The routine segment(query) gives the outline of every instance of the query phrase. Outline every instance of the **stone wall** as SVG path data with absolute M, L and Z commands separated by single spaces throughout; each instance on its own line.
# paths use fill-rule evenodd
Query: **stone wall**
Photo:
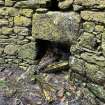
M 105 1 L 103 0 L 48 0 L 0 0 L 0 64 L 1 66 L 12 65 L 16 65 L 20 67 L 25 69 L 30 66 L 35 65 L 36 61 L 35 59 L 37 51 L 36 46 L 36 39 L 46 40 L 58 42 L 66 43 L 71 46 L 70 47 L 70 52 L 71 54 L 69 62 L 70 62 L 70 67 L 73 72 L 76 73 L 76 78 L 80 78 L 84 77 L 87 78 L 97 84 L 101 86 L 105 85 Z M 105 96 L 99 95 L 105 100 Z
M 102 77 L 97 77 L 101 75 L 97 75 L 105 72 L 105 40 L 104 36 L 105 32 L 104 26 L 105 22 L 105 14 L 104 12 L 105 4 L 104 0 L 88 0 L 90 1 L 84 0 L 66 0 L 62 1 L 58 0 L 59 1 L 43 0 L 27 0 L 29 1 L 23 0 L 0 0 L 0 54 L 0 64 L 2 65 L 11 64 L 15 64 L 19 66 L 20 67 L 27 67 L 30 65 L 34 65 L 35 63 L 36 49 L 35 42 L 36 44 L 35 39 L 39 39 L 53 41 L 58 41 L 70 44 L 71 48 L 70 49 L 71 54 L 73 55 L 75 59 L 73 63 L 73 69 L 74 69 L 81 73 L 80 68 L 82 69 L 82 66 L 88 71 L 90 77 L 91 74 L 92 79 L 97 80 L 99 79 L 97 78 L 102 78 L 102 82 L 104 79 L 104 75 L 102 75 Z M 94 70 L 94 76 L 92 76 L 91 69 Z M 79 68 L 80 64 L 82 63 L 84 64 Z M 55 6 L 56 8 L 52 7 Z

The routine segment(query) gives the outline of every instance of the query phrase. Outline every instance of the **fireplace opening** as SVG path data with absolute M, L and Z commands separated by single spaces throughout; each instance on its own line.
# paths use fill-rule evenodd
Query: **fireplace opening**
M 55 71 L 53 72 L 63 69 L 68 69 L 68 65 L 70 64 L 68 64 L 70 53 L 70 45 L 68 45 L 64 43 L 51 41 L 39 39 L 36 39 L 36 43 L 37 53 L 36 60 L 38 60 L 37 69 L 38 73 L 40 71 L 44 72 L 43 71 L 47 72 L 51 71 Z
M 59 60 L 60 58 L 64 59 L 68 59 L 68 58 L 70 55 L 70 45 L 69 45 L 66 43 L 57 42 L 45 40 L 40 39 L 36 39 L 36 47 L 37 51 L 36 60 L 38 60 L 42 58 L 45 54 L 47 51 L 51 51 L 51 53 L 54 53 L 57 57 L 58 55 Z

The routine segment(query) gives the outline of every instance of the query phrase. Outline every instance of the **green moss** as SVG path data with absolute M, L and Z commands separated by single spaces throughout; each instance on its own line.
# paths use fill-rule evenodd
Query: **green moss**
M 56 41 L 67 42 L 71 42 L 79 36 L 77 35 L 76 34 L 79 27 L 80 18 L 79 15 L 73 12 L 67 13 L 53 12 L 49 12 L 45 14 L 37 14 L 37 13 L 33 15 L 32 30 L 32 36 L 35 38 L 46 40 Z M 75 32 L 74 29 L 73 30 L 72 27 L 74 28 L 75 26 Z M 69 17 L 71 17 L 71 21 L 69 18 Z M 72 19 L 73 17 L 74 19 L 73 21 Z M 72 20 L 73 24 L 71 22 Z
M 7 45 L 4 50 L 5 53 L 9 55 L 15 55 L 18 49 L 18 46 L 11 44 L 9 45 Z
M 5 6 L 12 6 L 14 2 L 13 0 L 5 0 Z
M 58 40 L 59 39 L 61 34 L 60 30 L 57 29 L 56 25 L 54 25 L 53 20 L 46 15 L 39 15 L 35 14 L 34 16 L 33 23 L 33 28 L 32 33 L 33 37 L 42 39 L 51 40 Z
M 36 54 L 35 43 L 28 43 L 30 44 L 26 44 L 22 46 L 21 46 L 18 52 L 18 56 L 24 59 L 35 59 Z
M 23 16 L 30 17 L 32 17 L 33 10 L 31 9 L 20 9 L 19 14 Z
M 92 22 L 85 22 L 83 25 L 84 30 L 88 32 L 93 32 L 94 28 L 95 28 L 95 24 Z
M 2 34 L 6 35 L 10 34 L 10 36 L 13 32 L 13 28 L 3 27 L 1 29 Z
M 23 16 L 15 16 L 14 19 L 14 24 L 17 26 L 27 26 L 31 25 L 31 19 L 29 18 L 27 18 Z
M 89 9 L 89 7 L 92 8 L 96 8 L 101 9 L 105 8 L 105 1 L 103 0 L 75 0 L 74 3 L 75 4 L 76 4 L 88 7 Z
M 92 42 L 95 37 L 95 35 L 90 33 L 84 32 L 83 35 L 80 36 L 78 40 L 80 41 L 78 43 L 80 47 L 83 47 L 94 50 L 92 46 L 93 46 L 92 43 Z
M 104 26 L 100 25 L 96 25 L 95 27 L 95 31 L 98 32 L 103 32 L 104 30 Z
M 81 56 L 81 58 L 87 61 L 88 62 L 98 65 L 102 67 L 105 67 L 105 63 L 103 62 L 105 62 L 105 58 L 102 56 L 98 56 L 94 54 L 90 53 L 82 53 Z
M 100 12 L 86 11 L 81 11 L 81 17 L 85 20 L 90 21 L 94 21 L 98 22 L 103 23 L 105 24 L 105 13 L 104 12 Z

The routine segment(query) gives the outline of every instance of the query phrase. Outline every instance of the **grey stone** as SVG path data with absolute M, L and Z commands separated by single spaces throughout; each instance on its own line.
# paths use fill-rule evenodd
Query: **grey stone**
M 15 54 L 18 49 L 19 48 L 15 45 L 9 44 L 11 45 L 7 45 L 4 50 L 5 53 L 9 55 L 15 55 Z
M 16 34 L 25 36 L 29 35 L 29 29 L 24 27 L 14 27 L 14 33 L 16 33 Z
M 63 10 L 69 9 L 73 2 L 73 0 L 66 0 L 62 1 L 58 3 L 58 7 Z
M 32 35 L 35 39 L 36 38 L 45 40 L 56 41 L 64 42 L 69 43 L 67 42 L 71 43 L 76 40 L 76 38 L 80 37 L 79 36 L 79 32 L 78 34 L 79 27 L 80 17 L 77 13 L 71 12 L 67 13 L 57 12 L 49 12 L 45 14 L 35 14 L 33 15 L 32 30 Z
M 103 0 L 74 0 L 74 4 L 79 5 L 86 6 L 84 7 L 90 8 L 101 9 L 105 8 L 105 1 Z
M 8 20 L 4 19 L 0 19 L 0 26 L 7 26 L 8 24 Z
M 103 12 L 89 11 L 81 11 L 81 15 L 82 19 L 83 19 L 87 21 L 93 21 L 103 23 L 105 24 L 105 13 Z
M 30 26 L 31 24 L 31 18 L 29 18 L 22 16 L 15 16 L 14 19 L 14 25 L 17 26 Z
M 3 27 L 1 29 L 1 33 L 5 35 L 8 35 L 11 34 L 9 35 L 13 34 L 13 28 Z
M 19 11 L 18 13 L 18 9 L 11 7 L 1 7 L 0 10 L 0 15 L 3 16 L 14 16 L 18 15 Z
M 24 59 L 35 59 L 36 53 L 35 43 L 30 43 L 26 44 L 20 47 L 20 48 L 18 52 L 18 56 Z
M 15 5 L 14 7 L 19 7 L 26 8 L 24 7 L 33 8 L 46 7 L 47 7 L 47 3 L 51 1 L 49 0 L 27 0 L 25 1 L 18 1 Z
M 4 5 L 4 0 L 0 0 L 0 5 Z

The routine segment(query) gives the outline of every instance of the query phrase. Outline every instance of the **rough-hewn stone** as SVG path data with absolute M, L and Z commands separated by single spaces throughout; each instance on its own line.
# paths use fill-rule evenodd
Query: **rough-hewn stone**
M 3 16 L 9 16 L 7 15 L 12 16 L 18 15 L 18 9 L 11 7 L 3 7 L 1 8 L 0 9 L 0 15 Z
M 81 11 L 81 16 L 84 20 L 89 21 L 93 21 L 103 23 L 105 24 L 105 13 L 104 12 L 100 12 L 88 11 Z
M 29 32 L 28 28 L 22 27 L 14 27 L 14 33 L 19 34 L 17 35 L 22 35 L 26 36 L 30 33 Z
M 15 1 L 11 0 L 5 0 L 5 6 L 13 6 L 13 5 Z
M 8 20 L 4 19 L 0 19 L 0 26 L 3 26 L 8 25 Z
M 5 53 L 9 55 L 14 55 L 18 49 L 19 48 L 15 45 L 9 44 L 11 45 L 7 45 L 4 50 Z
M 83 27 L 85 31 L 89 32 L 93 32 L 95 27 L 95 24 L 92 22 L 85 22 L 84 24 L 83 22 Z
M 89 7 L 92 8 L 102 9 L 105 8 L 105 1 L 103 0 L 74 0 L 74 4 L 81 5 L 86 7 L 89 8 Z
M 2 0 L 0 0 L 0 5 L 4 5 L 4 1 Z
M 31 19 L 29 18 L 27 18 L 23 16 L 15 16 L 14 19 L 14 24 L 17 26 L 27 26 L 31 25 Z
M 40 39 L 54 41 L 68 42 L 72 43 L 71 42 L 77 38 L 78 38 L 79 35 L 78 34 L 79 27 L 80 17 L 79 15 L 73 12 L 68 13 L 54 12 L 55 13 L 51 12 L 49 12 L 45 14 L 34 14 L 33 19 L 32 29 L 32 33 L 33 37 Z
M 23 7 L 33 8 L 46 7 L 47 7 L 47 3 L 51 1 L 49 0 L 27 0 L 25 1 L 18 1 L 15 5 L 14 7 L 20 7 L 25 8 Z
M 30 17 L 32 17 L 33 10 L 31 9 L 20 9 L 19 14 L 23 16 Z
M 58 7 L 63 10 L 69 9 L 73 2 L 73 0 L 65 0 L 60 2 L 59 1 Z
M 22 46 L 21 46 L 18 52 L 18 54 L 21 58 L 26 59 L 35 59 L 36 53 L 35 43 L 28 43 L 30 44 L 26 44 Z
M 71 71 L 72 69 L 74 73 L 75 72 L 80 75 L 84 77 L 85 79 L 83 80 L 88 79 L 91 81 L 93 81 L 101 85 L 103 85 L 105 82 L 105 74 L 104 67 L 101 67 L 92 63 L 92 64 L 88 62 L 90 61 L 85 62 L 87 61 L 80 59 L 74 57 L 74 61 L 73 59 L 71 60 L 70 61 L 70 65 Z
M 99 66 L 104 67 L 105 67 L 105 63 L 103 62 L 105 62 L 105 58 L 102 56 L 98 56 L 91 53 L 82 53 L 81 56 L 81 58 L 88 62 L 99 65 Z
M 78 42 L 79 40 L 78 45 L 81 47 L 87 48 L 93 50 L 99 46 L 97 44 L 101 42 L 99 39 L 97 39 L 95 35 L 90 33 L 85 32 L 79 37 Z
M 5 35 L 12 34 L 13 32 L 13 28 L 3 27 L 1 29 L 1 33 Z
M 98 32 L 103 32 L 104 30 L 104 26 L 100 25 L 96 25 L 95 27 L 95 31 Z

